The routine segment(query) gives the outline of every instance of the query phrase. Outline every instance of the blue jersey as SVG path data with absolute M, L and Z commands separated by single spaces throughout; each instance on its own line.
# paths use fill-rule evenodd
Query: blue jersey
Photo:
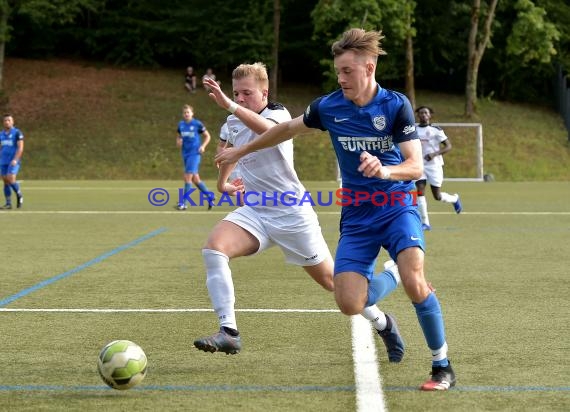
M 201 140 L 200 135 L 206 131 L 206 127 L 202 123 L 202 122 L 196 119 L 192 119 L 189 123 L 183 120 L 179 122 L 177 131 L 182 139 L 182 155 L 184 156 L 194 154 L 199 154 L 199 150 L 198 150 L 201 145 Z
M 383 165 L 394 165 L 402 163 L 404 159 L 396 144 L 418 138 L 415 128 L 415 120 L 412 108 L 407 98 L 402 94 L 382 88 L 378 85 L 377 95 L 366 106 L 360 107 L 344 97 L 341 89 L 316 99 L 306 109 L 303 120 L 306 126 L 328 131 L 338 160 L 344 189 L 351 189 L 343 193 L 353 197 L 355 192 L 379 193 L 408 192 L 413 189 L 413 181 L 392 181 L 365 177 L 357 170 L 360 164 L 360 154 L 365 151 L 378 158 Z
M 13 159 L 17 151 L 18 147 L 18 142 L 23 140 L 24 136 L 20 130 L 14 127 L 13 127 L 7 132 L 4 128 L 0 133 L 0 165 L 6 165 L 10 163 Z

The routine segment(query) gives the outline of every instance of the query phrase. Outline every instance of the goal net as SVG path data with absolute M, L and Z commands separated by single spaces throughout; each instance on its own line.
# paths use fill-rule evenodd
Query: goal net
M 452 150 L 448 153 L 444 155 L 444 172 L 445 180 L 466 181 L 484 181 L 483 160 L 483 131 L 481 123 L 434 123 L 433 125 L 441 127 L 452 144 Z
M 452 181 L 484 181 L 483 162 L 483 132 L 481 123 L 433 123 L 434 126 L 438 126 L 442 128 L 452 144 L 452 150 L 444 156 L 444 172 L 445 180 Z M 337 181 L 341 186 L 341 180 L 340 171 L 337 163 Z

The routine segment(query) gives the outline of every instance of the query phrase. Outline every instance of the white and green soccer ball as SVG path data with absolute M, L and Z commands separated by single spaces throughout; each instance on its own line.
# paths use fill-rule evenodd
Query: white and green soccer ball
M 142 348 L 133 342 L 126 340 L 116 340 L 107 344 L 101 351 L 97 360 L 99 374 L 105 383 L 112 388 L 120 390 L 125 390 L 137 385 L 143 380 L 146 375 L 147 369 L 147 358 Z

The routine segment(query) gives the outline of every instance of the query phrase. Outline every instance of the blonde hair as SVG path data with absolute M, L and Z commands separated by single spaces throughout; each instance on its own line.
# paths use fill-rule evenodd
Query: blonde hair
M 381 48 L 381 40 L 386 36 L 383 36 L 381 31 L 366 31 L 363 29 L 353 28 L 343 33 L 342 37 L 332 45 L 332 53 L 334 57 L 339 56 L 348 51 L 353 51 L 360 54 L 365 54 L 376 58 L 380 55 L 384 55 L 388 54 Z
M 267 89 L 269 85 L 267 70 L 265 64 L 257 62 L 252 64 L 241 64 L 234 69 L 232 73 L 232 79 L 236 80 L 251 76 L 259 83 L 261 87 Z
M 190 109 L 193 112 L 194 111 L 192 106 L 188 104 L 185 104 L 182 109 L 183 109 L 184 112 L 186 109 Z

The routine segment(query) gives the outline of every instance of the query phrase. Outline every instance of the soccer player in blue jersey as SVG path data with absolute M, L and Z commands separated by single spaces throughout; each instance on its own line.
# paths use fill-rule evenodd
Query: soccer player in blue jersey
M 216 161 L 232 163 L 249 153 L 286 141 L 294 135 L 308 132 L 314 128 L 328 131 L 341 169 L 343 188 L 343 206 L 341 214 L 340 235 L 334 266 L 334 295 L 340 310 L 347 315 L 359 314 L 364 307 L 376 302 L 392 291 L 396 284 L 387 282 L 387 276 L 373 276 L 376 259 L 383 246 L 397 263 L 403 286 L 414 307 L 432 357 L 431 378 L 419 387 L 425 391 L 446 390 L 455 384 L 455 374 L 448 359 L 443 317 L 439 301 L 424 275 L 424 240 L 421 222 L 413 197 L 414 181 L 421 176 L 423 167 L 421 145 L 415 129 L 413 111 L 407 98 L 402 94 L 382 88 L 374 79 L 378 56 L 386 53 L 380 48 L 381 32 L 350 29 L 332 47 L 335 68 L 340 89 L 328 95 L 319 97 L 310 104 L 303 115 L 289 121 L 278 124 L 247 144 L 239 147 L 226 149 L 216 156 Z
M 194 118 L 193 108 L 189 105 L 183 105 L 183 120 L 179 121 L 177 132 L 177 146 L 181 149 L 184 165 L 184 193 L 188 193 L 193 183 L 208 199 L 208 209 L 211 209 L 214 203 L 214 193 L 209 191 L 206 185 L 202 182 L 198 173 L 202 155 L 205 151 L 211 139 L 209 132 L 200 120 Z M 177 206 L 177 210 L 187 210 L 186 201 L 182 200 Z M 200 137 L 201 135 L 204 137 L 203 143 Z
M 0 172 L 4 185 L 4 193 L 6 202 L 2 209 L 12 209 L 11 196 L 12 189 L 17 196 L 17 208 L 21 208 L 23 204 L 23 197 L 20 186 L 16 179 L 18 173 L 21 165 L 21 159 L 24 149 L 24 136 L 20 130 L 14 126 L 14 118 L 9 114 L 3 115 L 3 128 L 0 134 Z

